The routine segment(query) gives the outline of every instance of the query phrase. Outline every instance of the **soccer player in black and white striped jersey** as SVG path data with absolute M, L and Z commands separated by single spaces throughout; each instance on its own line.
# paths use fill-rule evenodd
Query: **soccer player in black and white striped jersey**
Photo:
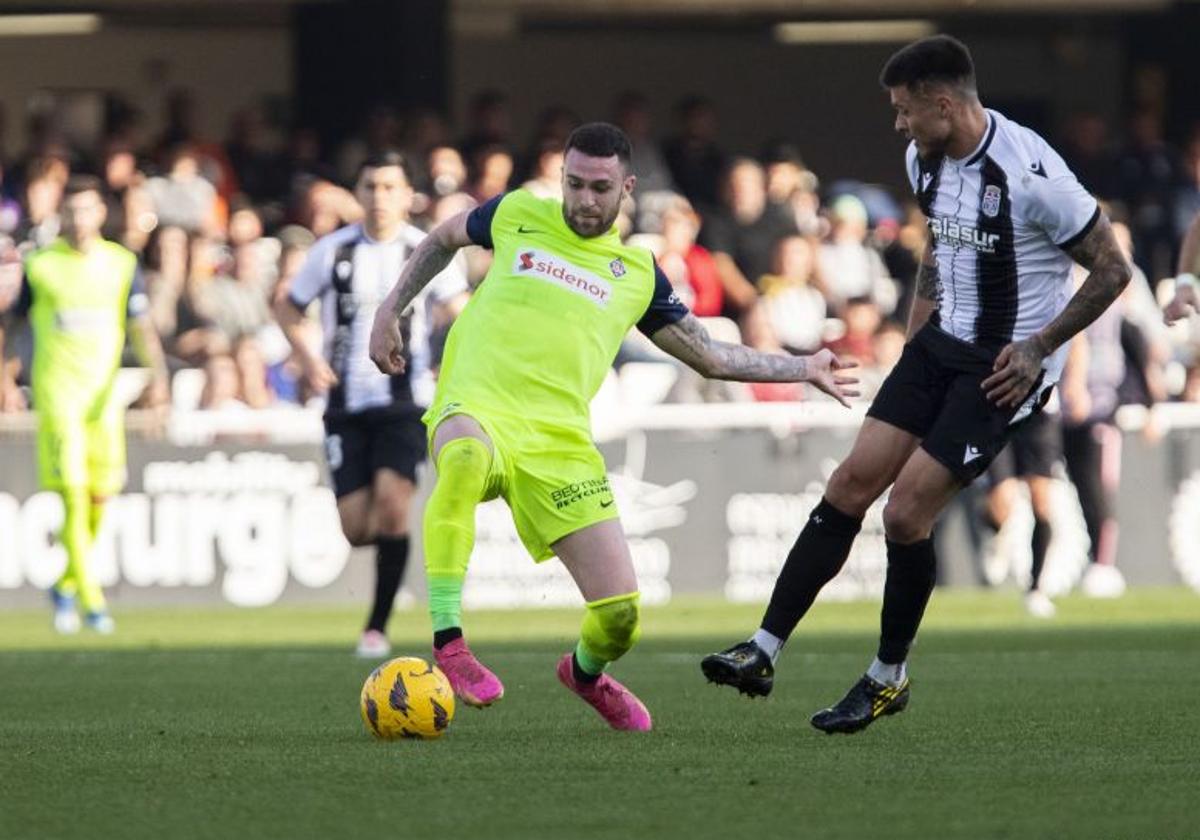
M 932 239 L 920 268 L 905 352 L 874 400 L 852 450 L 836 471 L 784 564 L 759 630 L 747 641 L 705 658 L 701 666 L 708 679 L 760 696 L 772 688 L 775 662 L 783 645 L 822 587 L 842 568 L 868 508 L 891 486 L 884 514 L 888 560 L 878 653 L 865 674 L 840 702 L 814 715 L 812 725 L 826 732 L 853 732 L 908 706 L 910 691 L 905 662 L 936 578 L 932 528 L 944 506 L 987 467 L 1022 421 L 1040 410 L 1062 370 L 1067 342 L 1114 302 L 1132 275 L 1106 218 L 1057 153 L 1035 133 L 980 104 L 970 51 L 953 37 L 935 36 L 905 46 L 888 61 L 879 77 L 895 111 L 895 130 L 910 141 L 906 161 L 911 185 L 928 220 Z M 1076 261 L 1090 274 L 1072 297 L 1071 268 Z

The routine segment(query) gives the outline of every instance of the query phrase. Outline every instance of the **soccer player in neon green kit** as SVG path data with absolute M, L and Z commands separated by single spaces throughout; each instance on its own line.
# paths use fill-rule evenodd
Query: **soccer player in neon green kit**
M 127 329 L 140 359 L 153 372 L 146 396 L 148 406 L 163 406 L 169 397 L 167 371 L 161 345 L 147 313 L 148 300 L 141 283 L 135 255 L 118 244 L 104 240 L 100 233 L 106 211 L 98 178 L 75 175 L 65 187 L 62 211 L 63 237 L 27 256 L 17 310 L 28 316 L 33 332 L 32 394 L 38 417 L 38 458 L 41 485 L 62 495 L 65 517 L 60 539 L 67 553 L 67 569 L 51 590 L 55 609 L 54 626 L 60 633 L 77 633 L 80 623 L 75 603 L 77 597 L 88 626 L 104 634 L 115 629 L 102 590 L 89 571 L 88 555 L 102 519 L 105 501 L 121 489 L 125 476 L 124 407 L 112 396 Z
M 573 577 L 587 605 L 578 646 L 557 663 L 558 680 L 594 708 L 616 730 L 649 730 L 652 717 L 631 691 L 603 672 L 634 645 L 639 635 L 638 584 L 601 455 L 592 441 L 588 408 L 629 329 L 636 325 L 659 347 L 708 377 L 748 381 L 807 381 L 845 404 L 856 379 L 838 372 L 848 367 L 827 351 L 805 357 L 761 353 L 747 347 L 715 341 L 679 301 L 648 250 L 624 246 L 614 225 L 621 201 L 634 190 L 628 138 L 615 126 L 596 122 L 578 127 L 567 140 L 563 176 L 564 200 L 540 199 L 520 189 L 438 225 L 412 254 L 398 282 L 377 312 L 370 342 L 370 356 L 384 373 L 394 374 L 403 366 L 398 318 L 416 295 L 461 248 L 476 243 L 495 252 L 491 270 L 449 333 L 435 398 L 425 417 L 438 477 L 425 511 L 424 540 L 435 658 L 460 698 L 471 706 L 487 706 L 503 697 L 502 682 L 473 656 L 462 635 L 461 593 L 474 540 L 475 510 L 478 503 L 501 495 L 509 504 L 520 538 L 536 562 L 557 555 Z

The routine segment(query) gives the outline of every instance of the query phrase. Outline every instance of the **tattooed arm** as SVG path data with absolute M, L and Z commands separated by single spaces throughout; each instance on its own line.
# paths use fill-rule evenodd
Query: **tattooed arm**
M 1043 329 L 1029 338 L 1006 346 L 996 359 L 993 374 L 981 384 L 988 397 L 1001 407 L 1016 407 L 1026 398 L 1040 374 L 1042 361 L 1074 336 L 1086 328 L 1116 300 L 1131 278 L 1131 269 L 1118 245 L 1107 217 L 1101 214 L 1090 232 L 1067 252 L 1090 273 L 1062 312 Z
M 400 278 L 378 309 L 370 336 L 369 353 L 372 360 L 383 373 L 393 375 L 403 372 L 404 366 L 399 321 L 402 314 L 424 287 L 447 267 L 459 249 L 473 244 L 467 230 L 468 210 L 447 220 L 433 229 L 414 250 L 403 267 Z
M 857 383 L 857 378 L 837 374 L 842 370 L 853 367 L 852 363 L 839 361 L 829 350 L 823 350 L 811 356 L 796 356 L 761 352 L 741 344 L 734 344 L 715 340 L 695 316 L 688 314 L 681 319 L 654 332 L 651 339 L 660 349 L 683 362 L 707 378 L 741 381 L 784 382 L 809 382 L 848 407 L 847 398 L 857 396 L 858 392 L 847 387 Z
M 910 312 L 906 338 L 911 339 L 928 321 L 940 305 L 942 285 L 931 241 L 926 248 L 916 275 L 916 288 Z

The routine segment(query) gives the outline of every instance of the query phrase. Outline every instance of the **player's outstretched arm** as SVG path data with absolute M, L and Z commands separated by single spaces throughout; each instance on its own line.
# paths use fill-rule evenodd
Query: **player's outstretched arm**
M 688 314 L 681 319 L 654 332 L 651 339 L 660 349 L 683 362 L 707 378 L 741 381 L 782 382 L 808 382 L 848 407 L 848 399 L 860 395 L 853 387 L 859 380 L 842 372 L 853 367 L 855 363 L 839 361 L 831 351 L 823 350 L 811 356 L 798 356 L 761 352 L 749 347 L 715 340 L 695 316 Z
M 995 361 L 993 374 L 982 382 L 982 387 L 988 398 L 1001 407 L 1017 407 L 1026 399 L 1041 373 L 1042 360 L 1088 326 L 1116 300 L 1131 278 L 1132 271 L 1117 242 L 1107 217 L 1101 214 L 1091 231 L 1078 243 L 1068 250 L 1071 257 L 1090 273 L 1060 315 L 1039 332 L 1027 339 L 1010 344 L 1003 348 Z
M 412 253 L 403 268 L 400 278 L 378 309 L 370 336 L 369 353 L 372 360 L 383 373 L 390 375 L 402 373 L 404 369 L 399 321 L 402 314 L 421 290 L 447 267 L 459 249 L 472 244 L 467 228 L 468 210 L 445 221 L 431 230 Z

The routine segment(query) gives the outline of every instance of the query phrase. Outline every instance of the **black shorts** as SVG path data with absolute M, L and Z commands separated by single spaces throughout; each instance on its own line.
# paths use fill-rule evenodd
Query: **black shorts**
M 995 356 L 986 350 L 958 339 L 931 325 L 926 325 L 906 345 L 899 361 L 883 383 L 867 415 L 906 431 L 921 439 L 921 447 L 933 458 L 944 465 L 965 485 L 979 476 L 1004 448 L 1014 430 L 1012 422 L 1020 408 L 999 408 L 987 398 L 980 384 L 991 374 Z
M 1017 425 L 1009 443 L 988 469 L 988 480 L 992 487 L 1010 478 L 1053 477 L 1053 466 L 1063 457 L 1063 444 L 1061 418 L 1057 413 L 1037 412 Z
M 352 413 L 341 413 L 325 416 L 325 449 L 335 494 L 338 498 L 371 485 L 375 472 L 386 467 L 415 483 L 417 467 L 426 457 L 426 430 L 421 420 L 422 408 L 383 407 Z

